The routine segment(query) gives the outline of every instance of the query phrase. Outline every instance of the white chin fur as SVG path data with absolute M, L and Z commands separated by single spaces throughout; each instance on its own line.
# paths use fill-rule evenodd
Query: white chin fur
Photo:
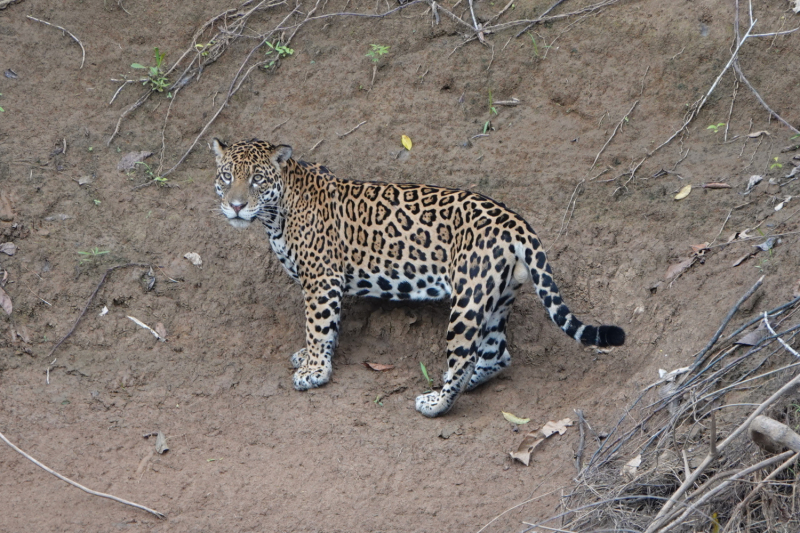
M 235 218 L 233 219 L 229 219 L 229 223 L 233 226 L 237 228 L 245 228 L 250 225 L 251 221 L 246 220 L 239 218 Z

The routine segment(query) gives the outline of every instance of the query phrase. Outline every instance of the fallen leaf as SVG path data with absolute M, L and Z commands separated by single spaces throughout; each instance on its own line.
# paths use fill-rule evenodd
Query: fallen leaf
M 103 306 L 102 310 L 101 311 L 98 316 L 103 317 L 101 316 L 105 316 L 108 312 L 109 311 L 107 307 L 108 306 Z
M 88 184 L 90 184 L 94 181 L 94 177 L 91 175 L 85 175 L 87 176 L 83 176 L 78 179 L 78 183 L 80 186 Z
M 541 429 L 528 433 L 518 447 L 516 451 L 510 453 L 512 460 L 517 460 L 529 467 L 530 459 L 533 452 L 539 444 L 555 433 L 563 434 L 573 423 L 571 419 L 567 418 L 557 422 L 549 421 Z
M 8 242 L 0 244 L 0 252 L 4 253 L 10 256 L 14 255 L 18 249 L 18 248 L 13 242 Z
M 706 183 L 702 185 L 703 188 L 714 189 L 728 189 L 732 186 L 728 184 L 723 182 L 709 182 L 711 183 Z
M 748 134 L 749 139 L 750 138 L 756 138 L 765 135 L 769 136 L 770 135 L 768 131 L 764 130 L 760 131 L 759 131 Z
M 0 307 L 8 314 L 6 315 L 11 315 L 13 308 L 11 299 L 5 291 L 0 287 Z
M 158 322 L 155 327 L 154 329 L 155 331 L 161 338 L 166 339 L 167 333 L 164 324 L 160 322 Z
M 734 342 L 734 344 L 749 346 L 754 346 L 758 344 L 767 334 L 767 330 L 762 320 L 758 328 L 744 335 Z
M 631 479 L 635 477 L 639 466 L 641 465 L 641 453 L 635 457 L 627 462 L 623 467 L 620 474 L 630 477 Z
M 502 413 L 505 419 L 512 424 L 521 425 L 527 424 L 530 420 L 530 418 L 522 418 L 518 417 L 513 414 L 503 411 Z
M 401 138 L 402 145 L 408 150 L 410 151 L 412 148 L 412 142 L 410 138 L 406 135 L 402 135 Z
M 800 278 L 796 283 L 793 289 L 793 295 L 795 298 L 800 297 Z
M 529 466 L 531 456 L 536 447 L 547 438 L 542 435 L 541 430 L 537 430 L 526 435 L 515 452 L 510 452 L 511 459 L 521 461 L 525 466 Z
M 700 251 L 708 249 L 709 242 L 704 242 L 706 243 L 691 245 L 691 247 L 694 253 L 699 253 Z
M 794 1 L 794 5 L 792 8 L 792 9 L 795 14 L 800 13 L 800 0 L 792 0 Z
M 754 255 L 754 252 L 751 252 L 744 255 L 735 261 L 732 265 L 732 267 L 736 267 L 738 266 L 753 255 Z
M 746 189 L 744 193 L 745 195 L 750 193 L 753 187 L 759 183 L 763 180 L 763 176 L 757 175 L 753 175 L 749 178 L 748 183 Z
M 118 163 L 117 168 L 120 171 L 127 171 L 135 168 L 136 164 L 141 162 L 152 155 L 154 153 L 147 151 L 141 151 L 139 152 L 130 152 L 123 156 Z
M 690 257 L 680 262 L 670 265 L 665 275 L 665 280 L 668 281 L 673 278 L 681 274 L 692 265 L 695 260 L 695 257 Z
M 778 241 L 777 237 L 769 237 L 766 241 L 760 244 L 753 246 L 763 251 L 767 251 L 771 250 Z
M 548 437 L 554 433 L 558 433 L 562 435 L 566 432 L 567 428 L 573 426 L 573 422 L 570 418 L 566 418 L 555 422 L 549 421 L 545 424 L 541 430 L 545 437 Z
M 156 450 L 160 455 L 170 450 L 167 445 L 166 438 L 163 433 L 159 431 L 156 436 L 155 446 Z
M 200 267 L 202 264 L 202 260 L 199 254 L 198 254 L 194 252 L 189 252 L 184 255 L 184 259 L 185 258 L 190 261 L 193 265 Z
M 676 200 L 680 200 L 686 198 L 690 193 L 692 189 L 692 188 L 691 184 L 687 184 L 682 188 L 680 190 L 676 195 L 674 198 Z
M 393 369 L 395 365 L 380 364 L 378 363 L 364 362 L 364 365 L 368 368 L 375 371 L 387 371 Z

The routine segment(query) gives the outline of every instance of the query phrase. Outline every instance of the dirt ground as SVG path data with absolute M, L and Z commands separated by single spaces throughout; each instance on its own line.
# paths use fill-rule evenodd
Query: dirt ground
M 574 478 L 578 433 L 574 427 L 542 444 L 529 467 L 511 461 L 508 453 L 523 439 L 500 411 L 532 418 L 531 426 L 568 417 L 581 408 L 597 431 L 607 430 L 660 369 L 684 367 L 712 335 L 731 306 L 763 274 L 764 286 L 734 319 L 735 325 L 791 298 L 800 270 L 800 182 L 783 178 L 793 169 L 793 132 L 770 117 L 743 83 L 735 91 L 732 73 L 726 73 L 685 136 L 644 158 L 679 129 L 688 107 L 707 92 L 732 55 L 734 2 L 625 0 L 589 15 L 556 20 L 514 39 L 518 26 L 463 45 L 463 29 L 443 14 L 437 26 L 423 3 L 381 19 L 336 16 L 307 23 L 290 43 L 294 53 L 270 71 L 255 70 L 166 184 L 153 184 L 144 165 L 129 173 L 116 170 L 121 157 L 131 151 L 155 152 L 147 162 L 154 177 L 175 164 L 216 111 L 254 40 L 243 39 L 171 100 L 158 93 L 121 123 L 119 135 L 107 145 L 120 115 L 145 89 L 130 83 L 109 106 L 121 79 L 142 76 L 130 64 L 152 65 L 154 46 L 175 62 L 204 21 L 239 3 L 204 0 L 22 0 L 0 12 L 0 241 L 16 245 L 15 255 L 0 254 L 13 313 L 0 313 L 0 433 L 48 466 L 89 487 L 165 512 L 167 520 L 71 488 L 0 444 L 0 531 L 86 531 L 475 532 L 511 506 L 537 498 L 494 521 L 484 532 L 520 531 L 525 521 L 555 514 L 561 492 Z M 293 390 L 288 357 L 304 343 L 301 291 L 280 268 L 260 227 L 236 231 L 220 217 L 213 188 L 214 161 L 206 145 L 213 136 L 230 141 L 253 137 L 293 145 L 296 157 L 321 162 L 342 177 L 428 183 L 476 190 L 504 202 L 531 222 L 548 248 L 556 279 L 572 309 L 589 321 L 618 324 L 627 330 L 628 344 L 607 353 L 582 348 L 551 324 L 528 286 L 518 301 L 508 329 L 514 365 L 502 377 L 460 398 L 449 415 L 429 420 L 415 412 L 412 400 L 425 389 L 420 362 L 438 378 L 443 368 L 447 306 L 441 303 L 396 304 L 347 299 L 332 383 L 307 393 Z M 772 108 L 795 127 L 800 126 L 800 32 L 746 41 L 741 51 L 742 70 Z M 788 2 L 755 1 L 756 33 L 792 29 L 800 22 Z M 54 343 L 68 332 L 107 268 L 130 262 L 154 264 L 156 282 L 148 292 L 146 267 L 113 271 L 72 336 L 49 358 Z M 329 0 L 319 4 L 318 13 L 381 13 L 396 3 Z M 499 22 L 536 18 L 551 1 L 518 0 Z M 254 17 L 248 36 L 276 27 L 292 8 L 281 4 Z M 664 281 L 668 267 L 692 255 L 691 244 L 715 243 L 675 281 Z M 772 234 L 783 235 L 773 249 L 731 265 Z M 506 2 L 475 1 L 476 17 L 485 22 Z M 126 317 L 166 329 L 167 342 L 161 343 Z M 390 47 L 375 69 L 366 54 L 372 43 Z M 171 450 L 153 456 L 153 431 L 163 431 Z M 28 19 L 27 15 L 64 27 L 81 40 L 86 52 L 59 30 Z M 717 246 L 747 228 L 756 239 Z M 390 372 L 370 372 L 364 361 L 396 365 Z M 550 14 L 567 13 L 589 4 L 572 0 Z M 683 201 L 672 198 L 687 183 L 695 187 Z M 403 133 L 415 142 L 411 152 L 400 151 Z M 202 256 L 200 268 L 183 258 L 188 251 Z M 765 179 L 745 196 L 752 174 Z M 472 20 L 463 0 L 454 13 Z M 701 188 L 709 182 L 726 182 L 729 189 Z M 519 98 L 515 108 L 492 102 Z M 619 123 L 622 127 L 592 164 Z

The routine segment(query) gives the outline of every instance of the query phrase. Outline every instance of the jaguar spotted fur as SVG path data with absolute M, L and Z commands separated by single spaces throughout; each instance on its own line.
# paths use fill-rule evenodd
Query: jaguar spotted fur
M 306 346 L 292 356 L 294 388 L 304 390 L 327 384 L 332 374 L 331 360 L 338 338 L 341 301 L 344 295 L 370 296 L 390 300 L 450 299 L 451 308 L 447 337 L 447 368 L 441 390 L 416 397 L 416 410 L 431 418 L 447 412 L 462 391 L 473 389 L 498 374 L 511 363 L 506 340 L 507 318 L 520 286 L 530 278 L 552 321 L 571 337 L 587 345 L 602 347 L 623 345 L 626 333 L 618 326 L 595 326 L 582 323 L 563 303 L 541 243 L 530 224 L 502 204 L 478 193 L 429 185 L 365 182 L 336 178 L 325 166 L 292 159 L 292 147 L 252 139 L 227 146 L 215 138 L 212 143 L 217 165 L 215 185 L 223 214 L 235 227 L 244 227 L 257 220 L 265 226 L 272 248 L 288 274 L 302 285 L 306 319 Z

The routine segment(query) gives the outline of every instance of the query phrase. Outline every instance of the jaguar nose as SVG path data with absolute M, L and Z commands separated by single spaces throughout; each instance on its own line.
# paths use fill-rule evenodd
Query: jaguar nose
M 235 212 L 238 215 L 242 208 L 244 208 L 247 204 L 247 202 L 241 204 L 233 203 L 230 204 L 232 208 Z

